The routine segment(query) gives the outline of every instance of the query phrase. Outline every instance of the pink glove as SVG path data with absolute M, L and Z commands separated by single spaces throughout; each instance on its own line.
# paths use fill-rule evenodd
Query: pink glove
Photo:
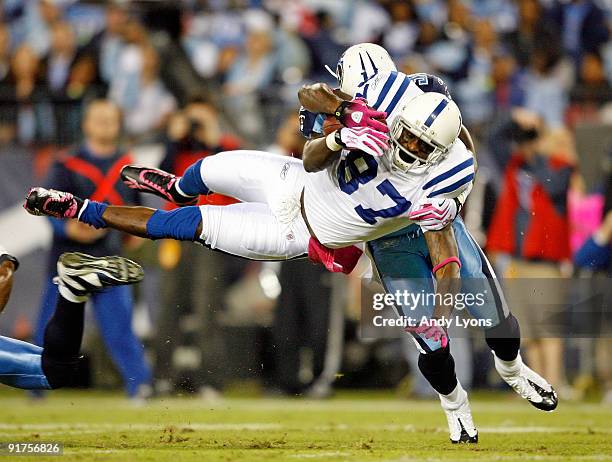
M 325 246 L 316 239 L 311 237 L 309 242 L 308 251 L 308 258 L 314 263 L 322 263 L 329 272 L 341 272 L 348 274 L 354 269 L 363 252 L 360 248 L 353 246 L 337 249 L 332 249 Z
M 432 231 L 439 230 L 443 228 L 455 219 L 459 211 L 458 202 L 454 199 L 450 199 L 444 198 L 442 199 L 433 199 L 429 202 L 418 205 L 408 216 L 409 219 L 419 224 L 422 229 L 426 231 Z
M 350 150 L 361 150 L 375 157 L 380 157 L 384 155 L 384 151 L 390 147 L 387 142 L 389 139 L 388 135 L 368 127 L 359 127 L 357 128 L 343 128 L 337 131 L 335 135 L 335 140 L 338 145 Z
M 448 337 L 446 332 L 443 328 L 438 326 L 431 322 L 424 322 L 419 326 L 411 327 L 407 327 L 403 330 L 410 333 L 421 334 L 427 339 L 431 339 L 436 342 L 440 341 L 442 348 L 445 348 L 448 344 Z
M 387 115 L 386 112 L 378 111 L 371 108 L 367 105 L 367 101 L 363 98 L 357 98 L 353 100 L 341 103 L 334 113 L 335 117 L 347 128 L 365 127 L 369 127 L 386 134 L 389 130 L 385 122 L 375 119 L 386 119 Z

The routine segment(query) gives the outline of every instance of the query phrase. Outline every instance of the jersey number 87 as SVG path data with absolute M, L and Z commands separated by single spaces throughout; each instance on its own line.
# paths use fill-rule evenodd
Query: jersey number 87
M 350 195 L 357 191 L 360 185 L 364 185 L 376 178 L 378 171 L 378 163 L 373 157 L 359 151 L 351 151 L 338 165 L 337 173 L 339 186 L 343 192 Z M 354 208 L 356 212 L 367 224 L 376 225 L 376 218 L 390 218 L 398 216 L 408 211 L 412 203 L 405 199 L 388 179 L 384 179 L 376 188 L 383 196 L 388 196 L 396 205 L 380 210 L 376 210 L 369 208 L 365 208 L 360 205 Z

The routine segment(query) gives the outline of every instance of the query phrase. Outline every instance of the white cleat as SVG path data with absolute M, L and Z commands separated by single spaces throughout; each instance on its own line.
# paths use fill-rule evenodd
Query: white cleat
M 450 435 L 450 439 L 453 444 L 464 443 L 478 443 L 478 432 L 473 422 L 467 393 L 464 389 L 459 390 L 459 398 L 457 402 L 452 402 L 440 395 L 441 405 L 446 414 Z
M 133 284 L 142 280 L 144 276 L 144 272 L 141 266 L 137 263 L 124 257 L 116 256 L 94 257 L 86 254 L 75 252 L 61 254 L 57 264 L 57 283 L 65 288 L 77 297 L 86 295 L 113 286 Z
M 538 374 L 523 363 L 519 353 L 514 366 L 508 368 L 508 362 L 499 360 L 495 355 L 495 366 L 498 372 L 504 381 L 513 388 L 515 392 L 528 401 L 536 408 L 549 412 L 553 411 L 558 406 L 558 399 L 557 394 L 551 384 Z

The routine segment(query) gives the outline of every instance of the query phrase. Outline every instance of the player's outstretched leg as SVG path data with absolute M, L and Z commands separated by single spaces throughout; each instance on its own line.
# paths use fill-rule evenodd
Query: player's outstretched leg
M 81 199 L 69 193 L 37 187 L 30 190 L 23 207 L 32 215 L 43 215 L 66 219 L 77 219 L 96 228 L 104 228 L 108 227 L 138 236 L 151 239 L 168 238 L 192 241 L 196 240 L 201 232 L 201 214 L 198 207 L 186 207 L 169 212 L 143 207 L 117 206 L 109 206 L 103 203 Z
M 81 253 L 65 253 L 60 256 L 57 265 L 59 295 L 55 313 L 47 325 L 44 336 L 41 365 L 50 388 L 58 388 L 69 385 L 73 380 L 79 358 L 79 354 L 83 331 L 85 303 L 91 293 L 109 287 L 136 283 L 143 279 L 144 273 L 141 266 L 135 262 L 119 256 L 94 257 Z
M 166 211 L 143 207 L 113 206 L 95 201 L 83 200 L 69 193 L 41 188 L 32 188 L 27 196 L 24 207 L 32 215 L 45 215 L 59 218 L 76 219 L 96 228 L 110 228 L 153 240 L 165 238 L 186 241 L 198 242 L 227 253 L 255 260 L 283 260 L 307 255 L 310 236 L 306 224 L 299 214 L 299 207 L 295 208 L 295 214 L 289 223 L 278 219 L 269 205 L 258 202 L 250 203 L 244 202 L 223 206 L 192 206 Z
M 58 388 L 72 384 L 79 358 L 79 354 L 83 331 L 85 302 L 91 292 L 111 286 L 135 283 L 141 280 L 143 276 L 142 268 L 136 263 L 121 257 L 92 257 L 88 255 L 76 253 L 64 253 L 60 258 L 57 265 L 58 273 L 57 281 L 59 288 L 59 295 L 54 314 L 46 326 L 42 347 L 6 337 L 0 336 L 0 382 L 13 387 L 32 390 L 42 390 Z
M 202 187 L 196 189 L 188 194 L 180 187 L 180 182 L 184 177 L 180 178 L 168 172 L 158 169 L 131 165 L 127 165 L 121 171 L 121 177 L 126 185 L 132 189 L 156 195 L 179 206 L 194 205 L 198 202 L 198 195 L 203 194 L 208 194 L 208 190 L 202 182 Z M 196 172 L 194 165 L 185 172 L 185 177 L 191 175 L 201 183 L 200 175 Z M 189 191 L 189 182 L 187 188 L 188 192 Z M 199 167 L 199 163 L 194 164 Z M 194 171 L 190 173 L 190 169 Z
M 493 352 L 494 356 L 495 368 L 505 382 L 509 384 L 519 395 L 527 400 L 536 408 L 546 411 L 552 411 L 558 406 L 558 397 L 552 385 L 523 362 L 520 353 L 520 328 L 517 319 L 510 313 L 498 326 L 486 330 L 485 335 L 486 342 Z

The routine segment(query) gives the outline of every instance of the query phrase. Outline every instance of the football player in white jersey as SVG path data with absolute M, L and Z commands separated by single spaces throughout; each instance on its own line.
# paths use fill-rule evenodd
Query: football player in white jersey
M 369 252 L 381 281 L 388 294 L 407 290 L 414 293 L 421 291 L 435 292 L 431 274 L 436 272 L 436 256 L 439 252 L 434 241 L 454 241 L 458 251 L 463 292 L 486 294 L 484 305 L 479 309 L 467 309 L 474 318 L 491 320 L 491 327 L 484 330 L 487 343 L 494 352 L 496 370 L 521 395 L 539 409 L 553 410 L 558 403 L 553 389 L 547 382 L 523 364 L 519 354 L 520 334 L 518 323 L 509 310 L 491 267 L 484 254 L 467 231 L 460 217 L 455 217 L 469 192 L 474 174 L 472 158 L 464 159 L 458 156 L 455 163 L 439 163 L 436 174 L 426 184 L 437 183 L 434 189 L 444 194 L 429 193 L 428 198 L 437 205 L 438 213 L 411 214 L 420 223 L 367 243 Z M 359 44 L 348 49 L 339 61 L 336 72 L 341 91 L 334 91 L 323 84 L 304 86 L 300 92 L 302 132 L 307 138 L 321 133 L 324 115 L 343 105 L 341 97 L 365 97 L 375 110 L 386 110 L 393 140 L 402 137 L 396 133 L 401 127 L 418 135 L 432 117 L 412 115 L 402 118 L 400 124 L 394 120 L 396 107 L 413 93 L 438 92 L 450 97 L 446 86 L 438 77 L 425 74 L 405 75 L 397 71 L 386 50 L 374 44 Z M 441 403 L 447 415 L 452 441 L 476 442 L 477 435 L 471 418 L 467 396 L 455 376 L 453 359 L 447 346 L 439 339 L 428 337 L 412 329 L 413 337 L 421 353 L 418 364 L 420 370 L 440 396 Z M 415 172 L 424 166 L 413 164 L 422 160 L 400 150 L 397 168 Z M 312 170 L 316 170 L 334 156 L 322 148 L 315 151 L 313 158 L 305 160 L 305 165 Z M 415 312 L 401 306 L 407 316 L 424 312 L 430 316 L 436 315 L 432 306 L 421 306 Z M 462 125 L 460 137 L 474 152 L 473 144 L 467 130 Z M 416 128 L 403 123 L 413 116 L 423 124 Z M 435 145 L 428 148 L 433 154 Z M 421 136 L 423 141 L 429 137 Z
M 212 191 L 232 196 L 243 202 L 226 206 L 186 207 L 170 212 L 139 207 L 117 207 L 74 197 L 68 193 L 38 188 L 30 190 L 25 206 L 30 213 L 78 219 L 99 227 L 109 226 L 149 238 L 172 238 L 199 241 L 212 248 L 243 257 L 262 260 L 275 260 L 299 257 L 307 252 L 309 240 L 313 237 L 329 248 L 341 248 L 353 243 L 364 242 L 404 227 L 412 222 L 409 216 L 428 195 L 446 194 L 437 190 L 438 182 L 428 181 L 437 177 L 437 163 L 423 162 L 423 167 L 414 172 L 395 169 L 403 152 L 410 152 L 406 146 L 425 146 L 419 138 L 392 140 L 393 147 L 389 150 L 388 135 L 371 127 L 342 128 L 335 137 L 314 141 L 333 142 L 335 162 L 329 162 L 324 171 L 308 174 L 300 160 L 257 151 L 229 151 L 202 159 L 189 167 L 182 178 L 158 170 L 144 167 L 125 166 L 122 172 L 123 180 L 133 188 L 153 193 L 179 204 L 191 203 L 198 196 Z M 455 103 L 441 95 L 429 93 L 417 96 L 405 106 L 401 120 L 413 125 L 410 114 L 440 112 L 423 137 L 439 130 L 439 135 L 430 140 L 438 146 L 432 154 L 443 164 L 449 152 L 454 158 L 468 159 L 470 154 L 460 141 L 454 143 L 461 124 L 459 111 Z M 364 103 L 356 103 L 364 113 L 370 111 Z
M 449 171 L 474 170 L 471 155 L 457 136 L 461 128 L 460 113 L 454 102 L 442 95 L 415 93 L 412 99 L 391 99 L 388 103 L 394 116 L 391 126 L 391 149 L 385 125 L 378 121 L 385 114 L 370 108 L 361 100 L 340 103 L 336 115 L 347 126 L 330 136 L 312 141 L 305 153 L 308 170 L 323 169 L 317 173 L 307 174 L 301 161 L 254 151 L 237 151 L 222 153 L 201 160 L 191 166 L 181 179 L 156 169 L 128 166 L 122 171 L 123 178 L 131 187 L 155 194 L 180 205 L 193 203 L 197 196 L 213 191 L 235 197 L 244 202 L 227 206 L 184 207 L 170 212 L 139 207 L 117 207 L 74 197 L 68 193 L 38 188 L 31 189 L 24 206 L 30 213 L 77 219 L 96 227 L 110 227 L 151 239 L 168 238 L 196 241 L 215 249 L 252 259 L 277 260 L 305 255 L 314 242 L 327 248 L 341 248 L 353 243 L 370 240 L 400 229 L 413 222 L 456 215 L 456 199 L 469 188 L 469 180 L 449 183 Z M 437 290 L 446 293 L 459 274 L 460 261 L 451 230 L 426 235 L 438 283 Z M 476 438 L 475 429 L 465 416 L 470 414 L 465 393 L 458 385 L 450 394 L 448 415 L 452 417 L 451 440 L 456 441 Z M 419 332 L 428 340 L 445 342 L 445 332 L 432 327 Z M 389 85 L 381 80 L 378 100 Z M 399 89 L 405 89 L 411 82 L 400 83 Z M 544 399 L 540 394 L 531 401 Z

